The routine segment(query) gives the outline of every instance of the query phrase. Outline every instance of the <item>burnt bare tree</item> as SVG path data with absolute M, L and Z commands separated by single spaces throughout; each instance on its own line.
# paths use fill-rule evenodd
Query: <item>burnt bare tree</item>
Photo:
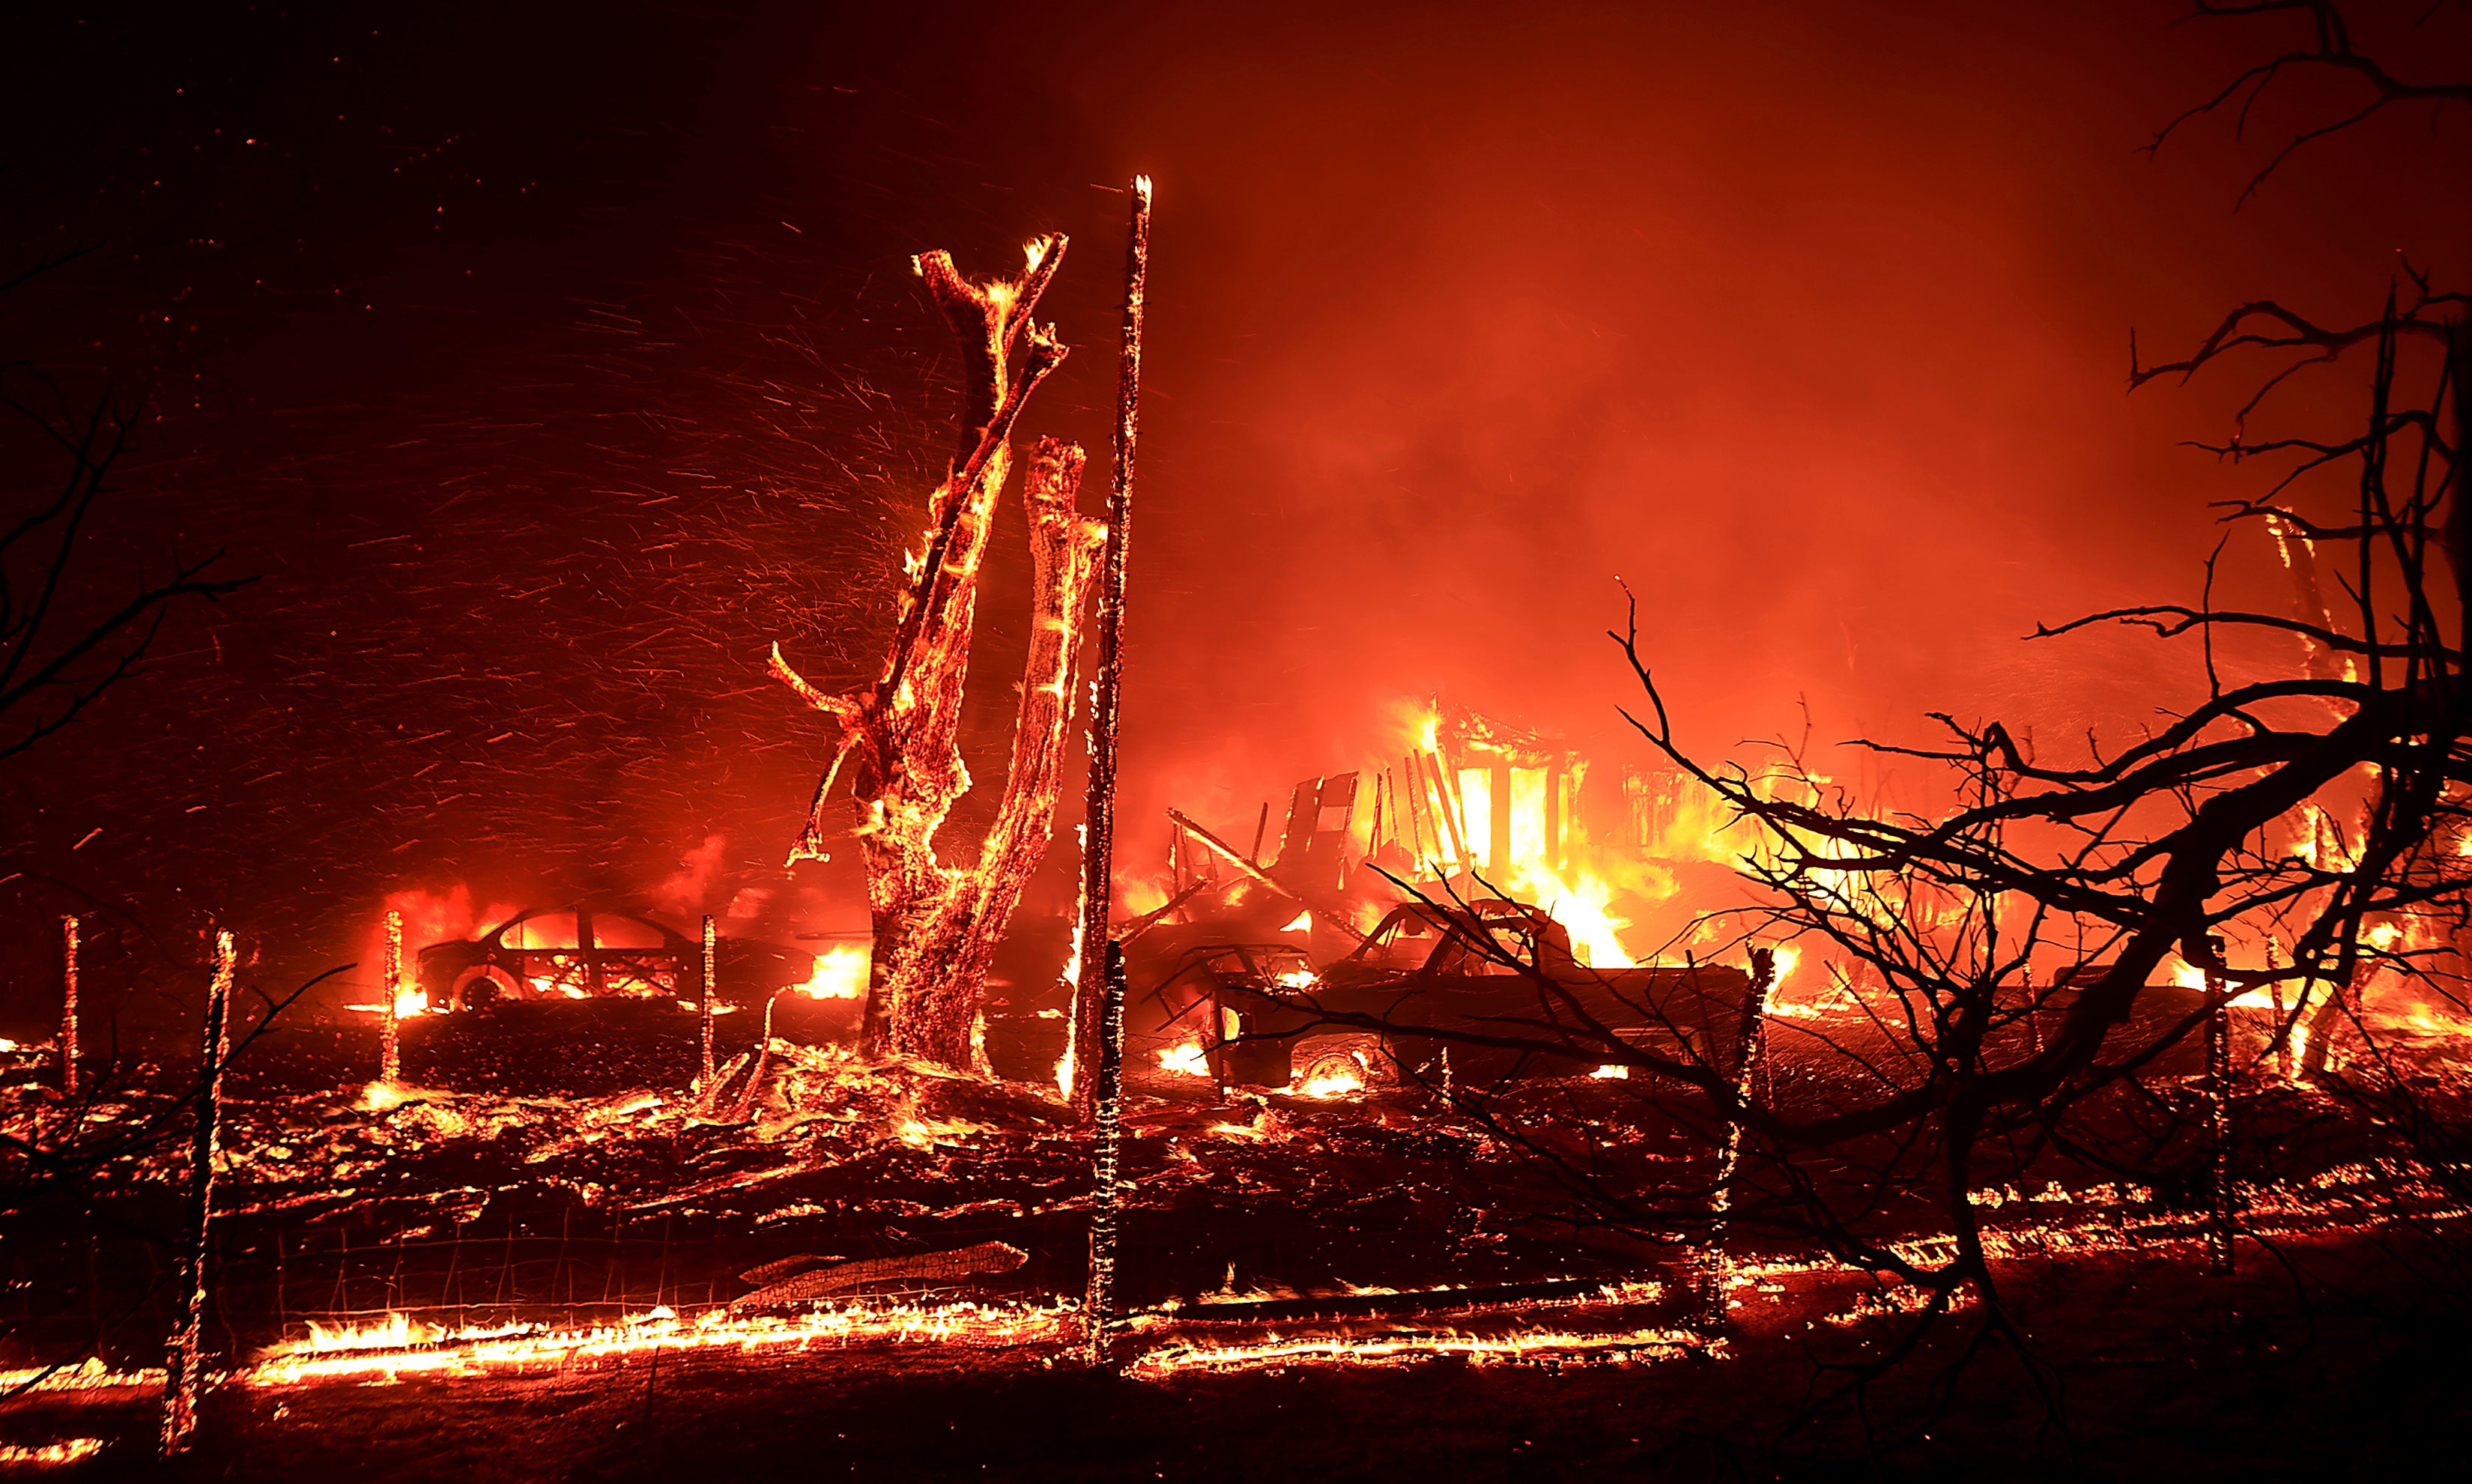
M 839 743 L 791 858 L 821 858 L 836 826 L 827 817 L 843 767 L 850 765 L 857 838 L 866 868 L 874 935 L 863 1038 L 868 1049 L 969 1068 L 984 1062 L 975 1041 L 986 976 L 1007 924 L 1051 837 L 1071 715 L 1071 676 L 1103 528 L 1074 513 L 1084 458 L 1081 448 L 1042 438 L 1032 457 L 1026 490 L 1033 553 L 1032 640 L 1022 682 L 1011 761 L 994 821 L 970 865 L 946 864 L 937 853 L 937 833 L 971 781 L 959 743 L 981 566 L 1010 462 L 1010 432 L 1029 395 L 1068 352 L 1032 315 L 1066 247 L 1060 234 L 1032 243 L 1022 275 L 983 284 L 964 280 L 943 251 L 922 254 L 915 265 L 963 349 L 964 371 L 959 452 L 929 501 L 927 528 L 899 601 L 897 628 L 878 680 L 843 696 L 810 685 L 773 650 L 772 672 L 841 727 Z

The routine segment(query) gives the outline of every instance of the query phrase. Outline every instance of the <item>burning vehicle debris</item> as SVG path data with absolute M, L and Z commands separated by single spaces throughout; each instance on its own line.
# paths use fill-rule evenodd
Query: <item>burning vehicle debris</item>
M 618 997 L 695 1000 L 705 993 L 702 948 L 694 940 L 648 917 L 578 907 L 528 911 L 472 939 L 432 944 L 418 948 L 416 980 L 427 1005 L 479 1011 L 506 1002 Z M 735 938 L 719 939 L 716 991 L 725 986 L 749 1003 L 814 981 L 820 962 L 817 954 Z
M 25 169 L 1 384 L 0 1017 L 0 1472 L 75 1476 L 1327 1478 L 2317 1475 L 2442 1467 L 2465 1418 L 2459 1332 L 2472 1306 L 2472 502 L 2463 490 L 2472 299 L 2392 243 L 2460 238 L 2450 132 L 2404 148 L 2369 126 L 2390 105 L 2461 122 L 2472 21 L 2320 0 L 2198 7 L 2229 85 L 2137 127 L 2163 162 L 2216 121 L 2291 131 L 2238 199 L 2276 214 L 2263 234 L 2111 178 L 1972 12 L 1843 17 L 1795 2 L 1792 27 L 1674 14 L 1643 40 L 1608 15 L 1358 17 L 1255 15 L 1267 41 L 1186 19 L 617 11 L 490 25 L 523 89 L 428 32 L 255 11 L 226 37 L 28 23 L 77 84 L 14 134 L 76 157 Z M 2170 361 L 2131 338 L 2132 414 L 2080 392 L 2082 305 L 2216 276 L 2299 275 L 2318 298 L 2174 303 Z M 2160 382 L 2218 424 L 2199 474 L 2150 457 Z M 2188 78 L 2079 37 L 2123 98 L 2187 98 Z M 2288 167 L 2343 150 L 2369 163 L 2339 187 Z M 141 141 L 88 94 L 161 125 Z M 61 235 L 98 213 L 127 244 Z

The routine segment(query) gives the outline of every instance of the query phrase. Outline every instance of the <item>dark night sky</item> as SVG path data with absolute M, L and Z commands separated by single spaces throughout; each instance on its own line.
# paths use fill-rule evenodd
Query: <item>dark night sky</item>
M 2127 341 L 2177 353 L 2239 300 L 2272 294 L 2334 321 L 2372 315 L 2402 250 L 2458 282 L 2467 235 L 2464 129 L 2405 114 L 2297 160 L 2237 214 L 2232 202 L 2270 139 L 2341 92 L 2298 89 L 2246 146 L 2210 121 L 2154 161 L 2136 153 L 2157 126 L 2292 34 L 2279 22 L 2173 27 L 2175 3 L 1023 8 L 367 5 L 37 9 L 1 60 L 8 270 L 81 243 L 96 251 L 0 300 L 1 359 L 32 359 L 81 403 L 106 384 L 154 410 L 82 568 L 89 602 L 121 592 L 138 566 L 218 546 L 252 588 L 176 617 L 147 672 L 0 779 L 12 913 L 54 911 L 71 889 L 176 945 L 206 911 L 238 925 L 275 978 L 353 955 L 387 892 L 466 883 L 491 900 L 649 889 L 710 834 L 725 836 L 715 898 L 769 880 L 811 787 L 821 731 L 760 673 L 774 637 L 819 681 L 858 679 L 888 625 L 887 575 L 946 445 L 948 355 L 906 272 L 908 254 L 938 245 L 992 273 L 1041 228 L 1076 237 L 1049 311 L 1080 350 L 1024 423 L 1105 449 L 1125 179 L 1147 170 L 1160 188 L 1129 714 L 1129 806 L 1233 818 L 1292 780 L 1378 750 L 1390 702 L 1435 688 L 1532 725 L 1606 737 L 1626 677 L 1604 639 L 1628 578 L 1689 736 L 1712 749 L 1784 731 L 1912 737 L 1925 708 L 2017 716 L 2052 730 L 2135 725 L 2188 673 L 2130 638 L 2021 647 L 2033 622 L 2124 600 L 2195 595 L 2212 501 L 2256 483 L 2175 443 L 2225 434 L 2237 382 L 2123 395 Z M 1001 725 L 1023 563 L 1000 536 L 979 695 Z M 2452 12 L 2394 54 L 2407 72 L 2460 73 L 2463 32 Z M 2322 378 L 2274 404 L 2291 426 L 2344 415 L 2342 379 Z M 11 499 L 53 478 L 37 448 L 10 435 Z

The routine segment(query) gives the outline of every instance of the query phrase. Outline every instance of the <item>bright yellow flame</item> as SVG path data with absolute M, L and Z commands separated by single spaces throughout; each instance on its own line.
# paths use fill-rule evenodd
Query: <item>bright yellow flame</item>
M 1361 1060 L 1352 1054 L 1324 1056 L 1307 1069 L 1307 1074 L 1295 1089 L 1300 1095 L 1319 1099 L 1328 1099 L 1347 1097 L 1362 1091 L 1366 1085 Z
M 831 948 L 818 956 L 816 967 L 808 980 L 796 987 L 799 992 L 814 999 L 852 999 L 865 997 L 868 984 L 870 951 L 866 945 L 844 945 Z
M 1628 968 L 1634 964 L 1618 934 L 1630 923 L 1611 910 L 1613 885 L 1582 868 L 1557 872 L 1540 862 L 1513 861 L 1507 887 L 1515 897 L 1540 905 L 1568 931 L 1576 958 L 1595 968 Z
M 97 1438 L 75 1438 L 43 1445 L 0 1445 L 0 1466 L 40 1468 L 77 1463 L 99 1453 L 105 1442 Z
M 1626 1065 L 1607 1065 L 1599 1066 L 1590 1074 L 1591 1078 L 1608 1080 L 1628 1080 L 1631 1069 Z
M 611 1325 L 559 1332 L 518 1326 L 498 1330 L 458 1330 L 424 1348 L 407 1351 L 365 1348 L 322 1352 L 281 1346 L 236 1377 L 253 1388 L 318 1380 L 416 1375 L 468 1376 L 551 1367 L 653 1351 L 732 1350 L 749 1352 L 863 1342 L 931 1343 L 997 1346 L 1061 1341 L 1074 1331 L 1069 1310 L 985 1305 L 965 1303 L 947 1306 L 849 1307 L 820 1310 L 793 1317 L 736 1314 L 718 1308 L 688 1322 L 665 1305 Z
M 1490 768 L 1462 768 L 1458 774 L 1459 809 L 1466 851 L 1481 870 L 1487 869 L 1493 853 L 1492 829 L 1492 776 Z
M 394 998 L 395 1015 L 400 1017 L 426 1014 L 430 1008 L 427 992 L 416 986 L 404 985 L 397 989 Z
M 1206 1077 L 1211 1075 L 1203 1048 L 1196 1041 L 1188 1041 L 1157 1053 L 1159 1064 L 1167 1071 L 1188 1076 Z
M 1312 913 L 1308 910 L 1297 913 L 1296 917 L 1282 927 L 1281 932 L 1308 931 L 1312 926 Z

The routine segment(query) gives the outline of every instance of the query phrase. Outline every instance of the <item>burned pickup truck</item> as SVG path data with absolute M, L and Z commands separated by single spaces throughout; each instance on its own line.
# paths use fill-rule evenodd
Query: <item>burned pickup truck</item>
M 1355 952 L 1316 971 L 1287 945 L 1226 945 L 1194 950 L 1158 991 L 1178 1021 L 1199 1029 L 1211 1069 L 1223 1084 L 1279 1087 L 1325 1074 L 1315 1065 L 1333 1052 L 1355 1059 L 1372 1081 L 1486 1085 L 1521 1077 L 1586 1076 L 1620 1056 L 1623 1045 L 1731 1075 L 1742 1058 L 1754 982 L 1744 969 L 1712 965 L 1596 969 L 1576 961 L 1567 930 L 1541 908 L 1504 899 L 1457 903 L 1412 902 L 1390 910 Z

